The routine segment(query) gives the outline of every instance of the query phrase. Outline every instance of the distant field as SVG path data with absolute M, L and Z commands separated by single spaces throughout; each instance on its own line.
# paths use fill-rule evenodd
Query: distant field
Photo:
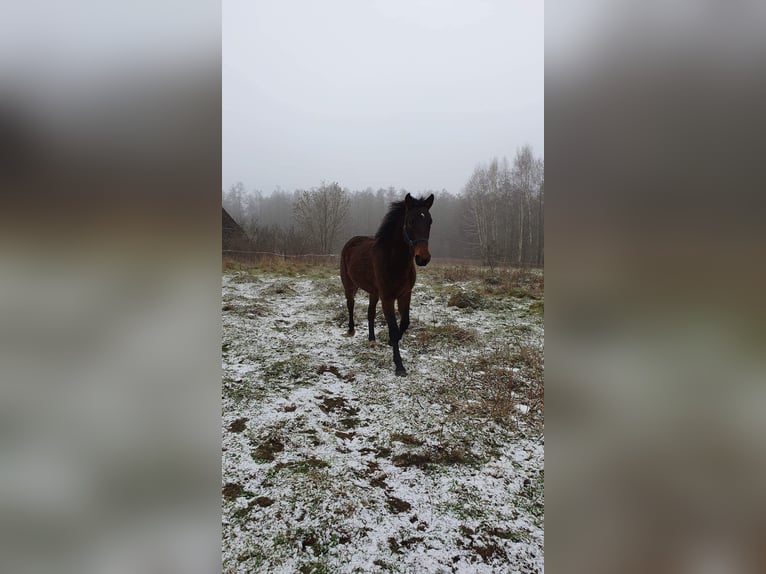
M 408 377 L 396 378 L 381 307 L 375 327 L 379 345 L 370 348 L 366 334 L 366 295 L 357 295 L 357 335 L 346 338 L 346 303 L 335 266 L 274 259 L 254 268 L 227 261 L 223 275 L 223 485 L 223 572 L 359 572 L 543 572 L 544 513 L 543 270 L 489 270 L 467 265 L 432 265 L 420 270 L 413 296 L 410 327 L 400 345 Z

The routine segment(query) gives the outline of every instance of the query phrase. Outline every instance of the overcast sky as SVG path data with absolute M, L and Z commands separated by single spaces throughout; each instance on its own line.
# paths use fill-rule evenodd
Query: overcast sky
M 415 192 L 431 188 L 459 192 L 477 163 L 505 155 L 512 159 L 517 147 L 529 142 L 538 156 L 544 155 L 544 54 L 543 1 L 535 0 L 223 0 L 223 188 L 241 180 L 249 188 L 269 192 L 279 186 L 288 191 L 320 185 L 322 181 L 336 181 L 352 190 L 393 186 Z

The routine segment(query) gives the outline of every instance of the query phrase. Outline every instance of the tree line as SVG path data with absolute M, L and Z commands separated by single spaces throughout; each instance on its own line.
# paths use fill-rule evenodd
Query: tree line
M 434 220 L 430 241 L 432 251 L 442 258 L 481 259 L 483 264 L 544 265 L 544 164 L 542 158 L 535 157 L 530 145 L 518 149 L 513 161 L 494 158 L 486 164 L 477 165 L 461 191 L 457 195 L 444 190 L 426 190 L 412 194 L 424 197 L 432 193 L 437 197 L 431 211 Z M 225 209 L 242 227 L 258 251 L 289 255 L 338 253 L 347 239 L 355 235 L 374 235 L 391 202 L 402 200 L 408 190 L 392 188 L 349 190 L 332 181 L 307 190 L 300 189 L 290 192 L 278 188 L 268 195 L 258 190 L 247 190 L 240 181 L 223 193 L 222 202 Z

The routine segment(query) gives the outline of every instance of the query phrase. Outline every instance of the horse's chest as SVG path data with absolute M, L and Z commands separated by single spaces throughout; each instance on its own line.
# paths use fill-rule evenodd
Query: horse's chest
M 414 286 L 416 279 L 415 267 L 412 263 L 403 265 L 401 261 L 386 261 L 387 264 L 382 265 L 380 271 L 377 275 L 377 281 L 380 293 L 382 297 L 388 297 L 397 298 L 411 292 Z

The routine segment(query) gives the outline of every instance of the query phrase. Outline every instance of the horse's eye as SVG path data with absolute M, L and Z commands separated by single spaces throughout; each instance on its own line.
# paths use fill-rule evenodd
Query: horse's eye
M 421 218 L 425 218 L 425 214 L 423 213 L 419 214 L 421 215 Z

